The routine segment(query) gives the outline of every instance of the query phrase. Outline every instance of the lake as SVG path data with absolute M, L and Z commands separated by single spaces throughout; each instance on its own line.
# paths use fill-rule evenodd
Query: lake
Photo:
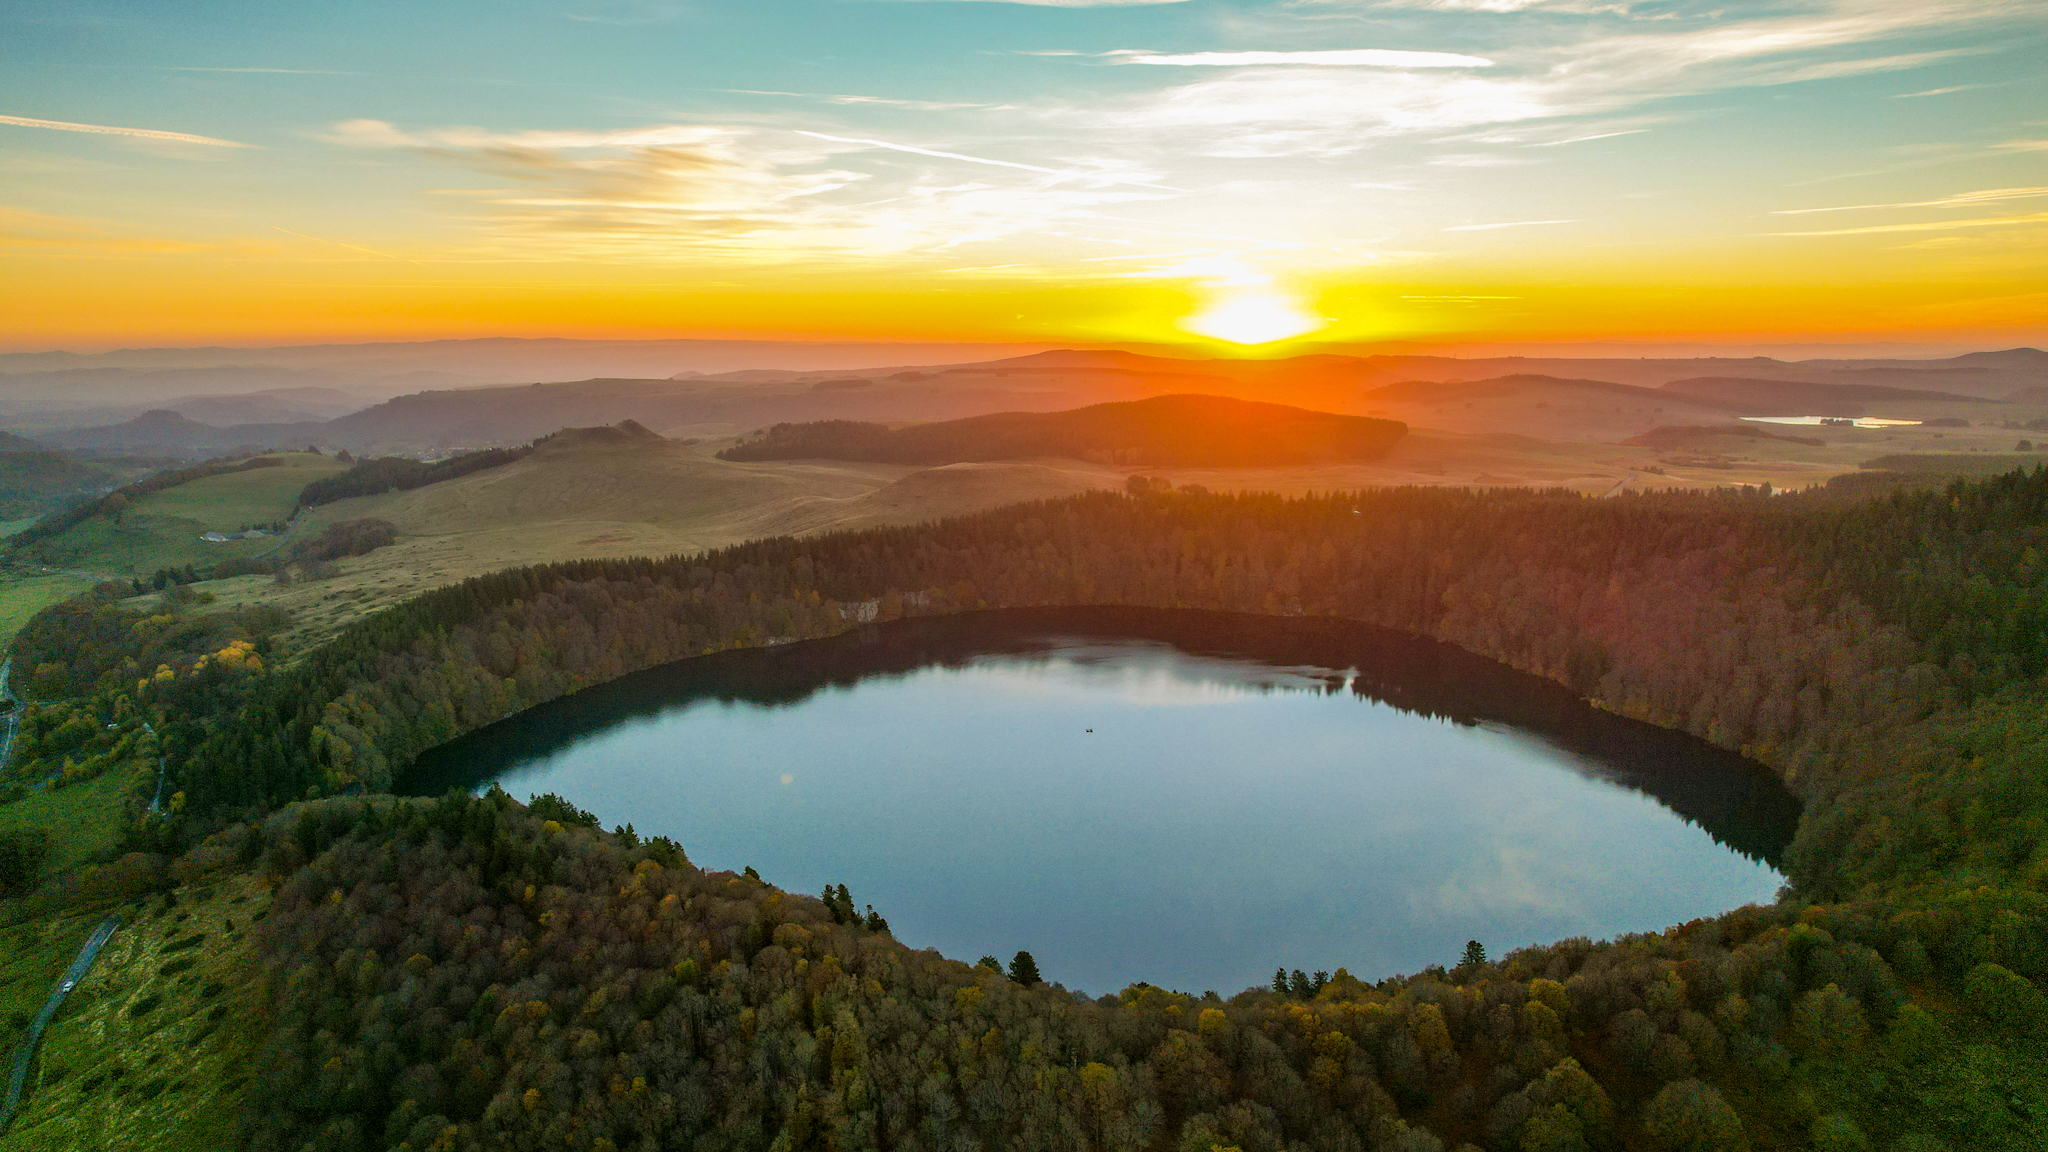
M 1140 980 L 1184 991 L 1235 991 L 1270 980 L 1274 968 L 1338 969 L 1369 979 L 1455 962 L 1467 939 L 1481 940 L 1493 956 L 1527 943 L 1651 930 L 1774 897 L 1799 805 L 1763 768 L 1693 738 L 1597 711 L 1559 686 L 1436 642 L 1350 623 L 1135 609 L 1059 609 L 978 613 L 865 626 L 841 637 L 685 660 L 552 702 L 427 753 L 400 781 L 414 795 L 500 784 L 519 798 L 553 791 L 614 824 L 675 838 L 700 868 L 759 871 L 770 883 L 808 894 L 838 882 L 886 916 L 898 940 L 964 960 L 1030 949 L 1046 978 L 1098 995 Z

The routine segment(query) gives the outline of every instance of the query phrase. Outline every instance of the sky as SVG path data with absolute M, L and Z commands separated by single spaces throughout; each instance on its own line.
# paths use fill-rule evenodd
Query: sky
M 275 4 L 178 0 L 0 3 L 0 348 L 24 350 L 496 336 L 1043 341 L 1277 351 L 1330 344 L 1408 348 L 1841 346 L 1956 350 L 2048 342 L 2048 2 L 2025 0 L 492 0 Z

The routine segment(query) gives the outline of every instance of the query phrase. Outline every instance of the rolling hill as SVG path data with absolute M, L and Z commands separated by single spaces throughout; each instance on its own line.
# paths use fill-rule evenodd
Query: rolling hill
M 1186 394 L 1096 405 L 1068 411 L 1000 413 L 892 430 L 880 424 L 838 421 L 778 425 L 719 454 L 728 461 L 821 458 L 929 464 L 1058 457 L 1121 465 L 1246 467 L 1378 459 L 1390 451 L 1407 431 L 1402 423 L 1208 395 Z
M 1983 398 L 1932 390 L 1902 388 L 1872 383 L 1820 383 L 1735 377 L 1703 377 L 1667 382 L 1658 391 L 1701 402 L 1724 405 L 1748 415 L 1817 415 L 1862 416 L 1869 404 L 1920 402 L 1975 404 L 1993 403 Z

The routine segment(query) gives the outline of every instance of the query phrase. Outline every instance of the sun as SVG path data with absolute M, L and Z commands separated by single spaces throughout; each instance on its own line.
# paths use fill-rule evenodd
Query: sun
M 1221 297 L 1205 308 L 1179 321 L 1182 328 L 1193 333 L 1242 345 L 1260 345 L 1305 334 L 1327 326 L 1327 320 L 1304 311 L 1290 298 L 1269 292 L 1240 292 Z

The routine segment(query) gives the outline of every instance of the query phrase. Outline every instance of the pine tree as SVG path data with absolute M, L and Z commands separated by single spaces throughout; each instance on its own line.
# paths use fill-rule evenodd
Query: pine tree
M 1020 950 L 1015 955 L 1010 965 L 1009 976 L 1011 980 L 1028 987 L 1038 985 L 1042 980 L 1034 958 L 1028 951 Z
M 1272 983 L 1272 987 L 1275 993 L 1284 997 L 1290 994 L 1290 990 L 1288 978 L 1285 967 L 1277 968 Z
M 1458 968 L 1470 968 L 1485 964 L 1487 960 L 1485 948 L 1479 941 L 1471 940 L 1466 943 Z

